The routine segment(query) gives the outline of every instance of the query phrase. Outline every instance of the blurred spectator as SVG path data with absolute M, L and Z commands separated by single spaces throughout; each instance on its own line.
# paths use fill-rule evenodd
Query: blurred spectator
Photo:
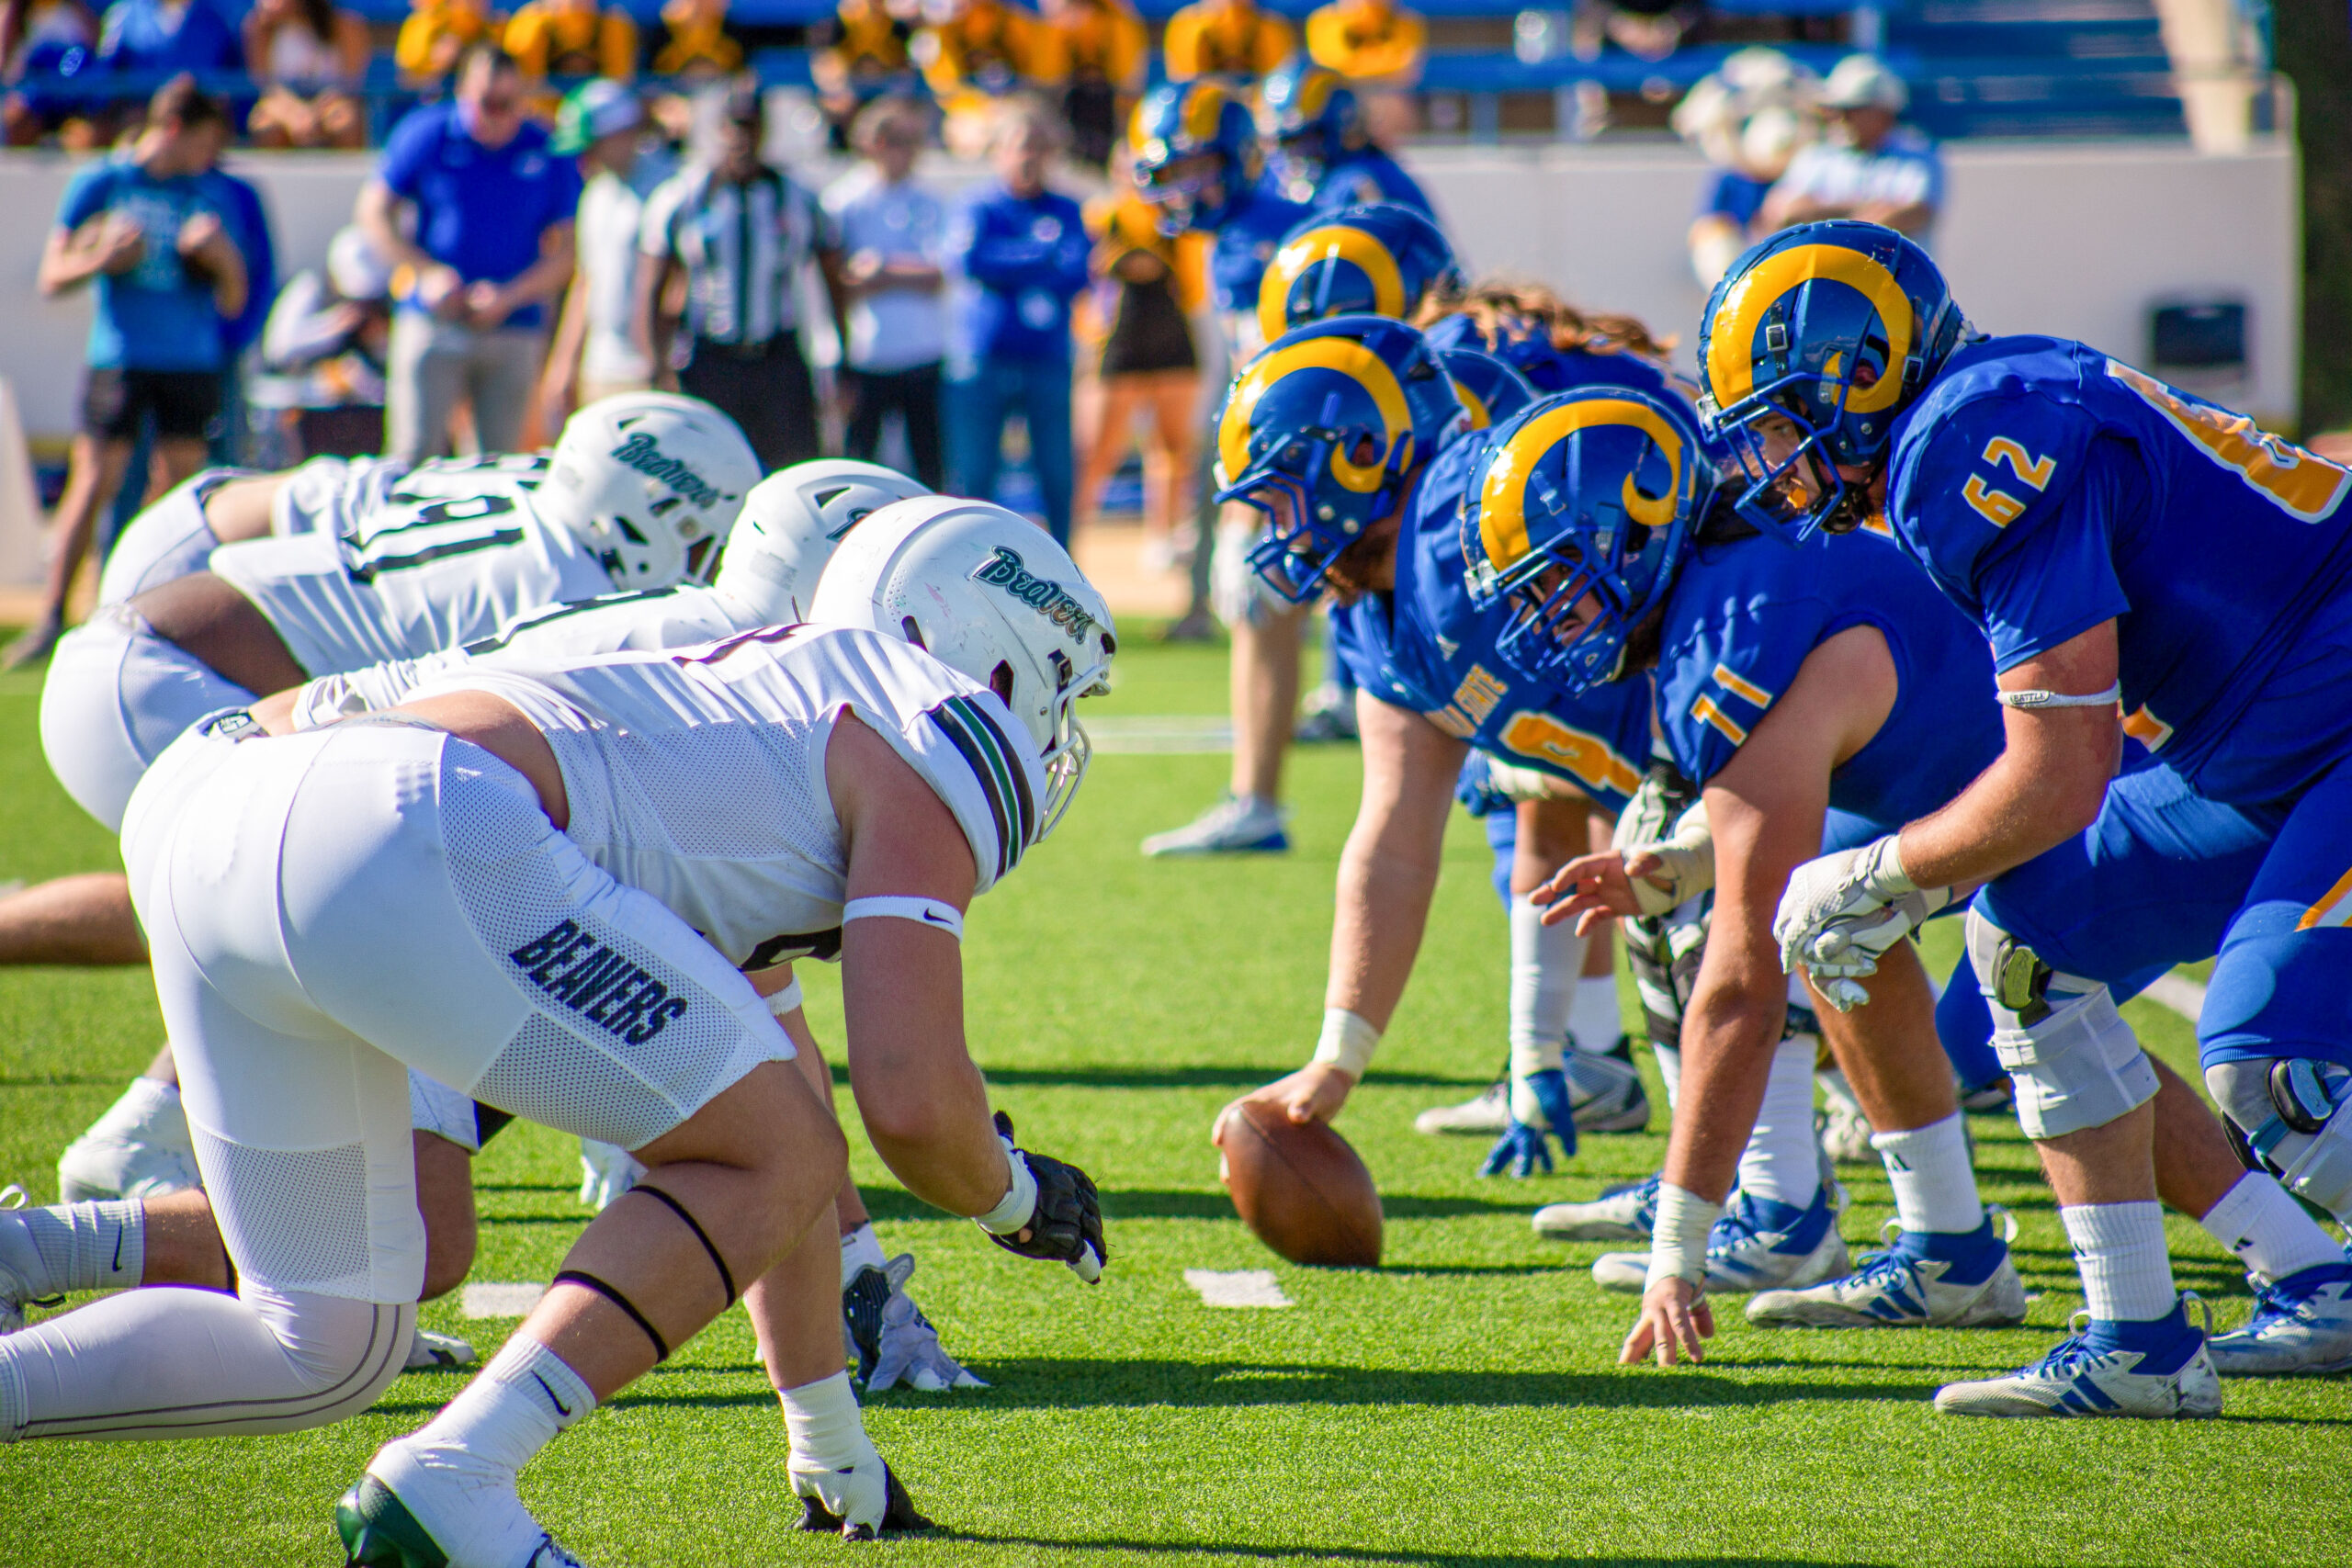
M 1702 288 L 1712 288 L 1740 254 L 1766 233 L 1755 221 L 1774 182 L 1785 172 L 1797 149 L 1812 138 L 1815 123 L 1811 110 L 1821 85 L 1817 78 L 1777 51 L 1759 47 L 1742 50 L 1726 58 L 1718 71 L 1697 83 L 1676 107 L 1670 123 L 1679 136 L 1701 151 L 1712 165 L 1688 237 L 1693 271 Z
M 623 82 L 635 78 L 638 62 L 638 35 L 635 22 L 622 8 L 601 9 L 595 0 L 526 0 L 506 24 L 502 37 L 507 53 L 515 60 L 526 78 L 536 85 L 552 77 L 602 77 Z
M 254 144 L 266 147 L 362 147 L 366 140 L 366 122 L 356 91 L 363 83 L 372 46 L 366 22 L 356 13 L 338 9 L 330 0 L 255 0 L 243 23 L 244 53 L 252 77 L 264 91 L 247 119 L 247 135 Z
M 922 0 L 924 25 L 910 42 L 911 56 L 944 111 L 943 141 L 957 157 L 976 157 L 987 152 L 1003 96 L 1026 87 L 1057 86 L 1064 80 L 1061 38 L 1034 13 L 1001 0 Z
M 651 73 L 657 76 L 680 78 L 693 84 L 731 77 L 741 71 L 744 62 L 743 47 L 727 29 L 728 0 L 668 0 L 660 13 L 666 30 L 665 41 L 652 61 Z
M 1419 186 L 1370 134 L 1355 90 L 1334 72 L 1303 58 L 1294 58 L 1269 76 L 1261 86 L 1259 133 L 1271 151 L 1269 175 L 1283 195 L 1321 212 L 1378 201 L 1398 202 L 1434 218 L 1434 210 Z
M 91 63 L 97 37 L 96 17 L 79 0 L 0 0 L 0 131 L 9 146 L 31 145 L 54 130 L 71 147 L 83 151 L 92 144 L 87 118 L 79 104 L 23 85 L 28 74 L 76 74 Z
M 291 415 L 298 459 L 319 456 L 365 456 L 383 449 L 385 382 L 390 329 L 390 269 L 356 223 L 339 231 L 330 243 L 324 269 L 303 269 L 290 278 L 269 311 L 262 340 L 263 376 L 255 381 L 254 402 Z
M 674 169 L 664 150 L 646 148 L 647 116 L 632 89 L 601 78 L 582 85 L 565 97 L 551 146 L 559 155 L 577 157 L 584 183 L 576 222 L 575 265 L 539 387 L 544 430 L 557 431 L 573 409 L 616 393 L 650 388 L 655 367 L 638 347 L 632 327 L 643 201 Z
M 1427 54 L 1427 26 L 1422 17 L 1386 0 L 1330 0 L 1309 14 L 1305 26 L 1306 51 L 1314 62 L 1359 85 L 1405 90 L 1418 84 Z
M 1842 59 L 1824 84 L 1819 101 L 1830 117 L 1830 139 L 1799 150 L 1763 203 L 1758 220 L 1759 233 L 1815 220 L 1849 217 L 1883 224 L 1926 244 L 1943 197 L 1944 170 L 1934 143 L 1915 129 L 1897 122 L 1907 101 L 1907 88 L 1894 72 L 1872 56 L 1858 54 Z
M 883 98 L 865 108 L 854 125 L 853 141 L 866 162 L 826 188 L 821 201 L 837 231 L 842 257 L 837 269 L 835 299 L 842 329 L 843 382 L 849 403 L 844 455 L 875 461 L 884 418 L 895 411 L 902 419 L 913 475 L 934 491 L 944 488 L 940 418 L 941 363 L 944 349 L 944 263 L 946 218 L 941 197 L 911 175 L 924 141 L 928 118 L 922 107 L 908 98 Z
M 990 157 L 997 179 L 967 197 L 954 217 L 947 249 L 955 273 L 965 282 L 951 343 L 944 395 L 951 489 L 956 494 L 992 499 L 1001 459 L 1002 432 L 1009 415 L 1021 414 L 1051 534 L 1068 545 L 1072 479 L 1070 302 L 1089 283 L 1089 249 L 1081 209 L 1075 199 L 1047 187 L 1046 173 L 1058 144 L 1058 123 L 1033 104 L 1016 101 L 1001 106 L 990 141 Z
M 652 366 L 669 364 L 666 324 L 659 310 L 673 274 L 684 274 L 690 356 L 677 376 L 680 389 L 714 404 L 738 421 L 767 471 L 814 457 L 820 450 L 814 388 L 799 339 L 802 276 L 821 257 L 830 266 L 835 244 L 829 220 L 808 190 L 761 160 L 766 118 L 758 88 L 745 85 L 726 95 L 711 148 L 646 197 L 632 321 L 637 346 Z
M 1297 51 L 1296 37 L 1290 22 L 1283 17 L 1261 10 L 1252 0 L 1194 0 L 1170 16 L 1163 38 L 1163 65 L 1169 80 L 1181 82 L 1205 75 L 1251 80 L 1268 73 Z
M 1143 87 L 1149 41 L 1142 21 L 1125 0 L 1042 0 L 1045 27 L 1057 39 L 1064 86 L 1062 108 L 1069 130 L 1071 156 L 1098 169 L 1103 167 L 1121 134 L 1125 114 Z
M 212 162 L 204 169 L 204 182 L 216 198 L 245 268 L 247 283 L 244 306 L 223 323 L 222 414 L 212 442 L 212 458 L 217 465 L 245 462 L 248 425 L 241 363 L 245 352 L 260 340 L 277 288 L 275 252 L 266 208 L 258 186 L 220 166 L 220 158 L 227 144 L 225 139 L 212 150 Z M 121 516 L 108 536 L 109 542 L 137 512 L 135 507 Z
M 1159 231 L 1159 209 L 1126 187 L 1089 205 L 1086 215 L 1104 329 L 1098 371 L 1098 409 L 1077 483 L 1073 511 L 1080 527 L 1097 522 L 1103 489 L 1133 445 L 1136 412 L 1148 411 L 1152 433 L 1144 449 L 1143 559 L 1148 570 L 1166 571 L 1179 564 L 1178 521 L 1191 518 L 1190 484 L 1197 458 L 1198 361 L 1188 318 L 1205 296 L 1204 247 L 1195 236 L 1171 237 Z
M 435 86 L 454 70 L 463 51 L 474 43 L 496 39 L 500 20 L 475 0 L 412 0 L 412 11 L 402 23 L 396 40 L 395 65 L 401 78 L 413 86 Z
M 545 348 L 545 305 L 560 292 L 571 271 L 580 178 L 572 160 L 553 156 L 546 131 L 524 118 L 524 85 L 514 61 L 490 44 L 476 44 L 459 61 L 454 101 L 413 109 L 390 135 L 377 173 L 357 198 L 356 220 L 379 254 L 393 264 L 395 302 L 387 395 L 387 455 L 413 464 L 446 450 L 450 417 L 461 398 L 469 399 L 479 446 L 488 451 L 512 450 L 518 445 Z M 395 209 L 413 207 L 414 241 L 405 236 Z
M 96 310 L 87 344 L 80 428 L 72 444 L 66 488 L 56 512 L 41 612 L 7 652 L 9 668 L 38 659 L 56 641 L 73 581 L 89 547 L 95 525 L 123 482 L 141 428 L 151 415 L 156 423 L 156 481 L 175 484 L 204 465 L 211 427 L 220 412 L 224 321 L 243 311 L 247 289 L 246 270 L 208 171 L 231 132 L 226 108 L 182 74 L 155 93 L 143 130 L 124 153 L 81 169 L 68 186 L 42 254 L 38 286 L 50 298 L 96 281 Z
M 104 69 L 144 73 L 228 71 L 239 70 L 244 62 L 235 28 L 206 0 L 114 0 L 103 15 L 96 62 Z
M 864 101 L 899 83 L 912 71 L 910 46 L 920 11 L 918 0 L 840 0 L 834 17 L 811 30 L 810 72 L 836 146 L 846 147 L 848 128 Z

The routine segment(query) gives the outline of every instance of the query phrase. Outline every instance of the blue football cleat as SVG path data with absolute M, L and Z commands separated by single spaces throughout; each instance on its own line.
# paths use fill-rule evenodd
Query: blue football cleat
M 2185 1308 L 2196 1295 L 2186 1292 L 2170 1315 L 2149 1323 L 2098 1323 L 2078 1311 L 2075 1325 L 2089 1324 L 2037 1362 L 2002 1377 L 1948 1385 L 1939 1391 L 1933 1404 L 1938 1413 L 1994 1417 L 2075 1417 L 2199 1418 L 2219 1416 L 2222 1404 L 2220 1380 L 2208 1349 L 2208 1328 L 2190 1325 Z
M 2023 1323 L 2027 1309 L 2026 1296 L 1996 1220 L 2007 1220 L 2007 1213 L 1995 1207 L 1976 1231 L 1963 1235 L 1905 1232 L 1891 1250 L 1865 1255 L 1857 1272 L 1804 1289 L 1767 1291 L 1751 1299 L 1745 1313 L 1749 1322 L 1763 1326 L 2005 1326 Z
M 1848 1272 L 1849 1253 L 1836 1226 L 1837 1209 L 1831 1186 L 1823 1185 L 1809 1206 L 1803 1208 L 1737 1192 L 1710 1235 L 1705 1289 L 1722 1293 L 1799 1289 Z M 1596 1260 L 1592 1271 L 1595 1281 L 1605 1289 L 1639 1293 L 1645 1288 L 1649 1258 L 1646 1253 L 1610 1253 Z
M 2259 1289 L 2252 1319 L 2242 1327 L 2212 1337 L 2208 1347 L 2216 1369 L 2222 1377 L 2322 1375 L 2352 1370 L 2352 1263 L 2317 1265 Z

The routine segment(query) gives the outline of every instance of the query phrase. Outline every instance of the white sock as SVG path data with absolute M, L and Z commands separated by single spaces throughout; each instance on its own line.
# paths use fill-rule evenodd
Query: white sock
M 32 1297 L 47 1296 L 71 1291 L 112 1290 L 138 1286 L 143 1278 L 144 1215 L 141 1204 L 136 1201 L 107 1200 L 72 1204 L 0 1212 L 0 1268 L 21 1278 Z
M 799 1387 L 779 1391 L 787 1427 L 791 1454 L 835 1470 L 855 1466 L 872 1450 L 862 1425 L 862 1414 L 846 1371 Z
M 1679 1045 L 1660 1044 L 1653 1040 L 1651 1049 L 1658 1066 L 1669 1110 L 1675 1106 L 1679 1099 L 1680 1062 Z
M 515 1473 L 560 1432 L 595 1407 L 595 1395 L 571 1367 L 546 1347 L 518 1331 L 441 1414 L 407 1441 L 453 1449 Z
M 435 1420 L 413 1435 L 388 1444 L 369 1461 L 369 1472 L 392 1489 L 436 1541 L 461 1543 L 464 1562 L 481 1568 L 527 1568 L 548 1535 L 522 1505 L 516 1488 L 516 1472 L 557 1435 L 593 1409 L 596 1399 L 576 1372 L 548 1348 L 518 1332 Z
M 2202 1227 L 2251 1270 L 2275 1281 L 2312 1267 L 2344 1261 L 2344 1253 L 2300 1204 L 2268 1173 L 2249 1171 L 2199 1220 Z
M 1738 1189 L 1753 1197 L 1806 1208 L 1812 1203 L 1820 1187 L 1820 1162 L 1813 1130 L 1813 1070 L 1817 1046 L 1809 1035 L 1784 1041 L 1774 1052 L 1764 1099 L 1738 1168 Z
M 862 1223 L 840 1239 L 842 1287 L 846 1288 L 861 1269 L 869 1267 L 878 1269 L 886 1269 L 888 1261 L 870 1222 Z
M 2060 1211 L 2084 1284 L 2091 1316 L 2095 1321 L 2148 1321 L 2168 1315 L 2178 1299 L 2170 1272 L 2160 1203 L 2151 1201 L 2065 1207 Z
M 1514 1117 L 1525 1123 L 1541 1127 L 1547 1123 L 1524 1082 L 1532 1073 L 1562 1068 L 1564 1044 L 1586 942 L 1575 933 L 1573 921 L 1546 926 L 1540 920 L 1543 908 L 1523 896 L 1512 899 L 1509 916 L 1510 955 L 1509 1024 Z
M 135 1077 L 128 1089 L 89 1129 L 84 1135 L 164 1145 L 193 1156 L 193 1148 L 177 1085 L 149 1077 Z
M 1576 1049 L 1598 1055 L 1610 1053 L 1623 1032 L 1615 976 L 1580 976 L 1567 1026 L 1570 1041 Z
M 1872 1134 L 1871 1144 L 1882 1156 L 1894 1195 L 1898 1220 L 1905 1232 L 1964 1235 L 1979 1228 L 1984 1212 L 1975 1184 L 1962 1115 L 1957 1111 L 1936 1122 L 1913 1130 Z

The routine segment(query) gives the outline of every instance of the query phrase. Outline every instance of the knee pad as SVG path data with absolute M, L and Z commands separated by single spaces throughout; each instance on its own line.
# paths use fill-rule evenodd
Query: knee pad
M 299 1397 L 274 1402 L 282 1408 L 239 1430 L 256 1432 L 290 1431 L 333 1424 L 367 1410 L 403 1369 L 414 1334 L 418 1309 L 414 1303 L 380 1303 L 247 1285 L 241 1290 L 240 1299 L 259 1316 L 281 1347 L 291 1381 L 303 1391 Z
M 2352 1212 L 2352 1072 L 2332 1062 L 2290 1057 L 2238 1059 L 2216 1064 L 2205 1069 L 2206 1083 L 2255 1162 L 2275 1172 L 2287 1188 L 2342 1220 Z
M 2153 1067 L 2104 984 L 2053 971 L 2027 948 L 1973 908 L 1967 917 L 1967 945 L 1973 968 L 1991 1006 L 1993 1051 L 2015 1084 L 2018 1120 L 2030 1139 L 2043 1140 L 2105 1124 L 2153 1100 L 2159 1086 Z

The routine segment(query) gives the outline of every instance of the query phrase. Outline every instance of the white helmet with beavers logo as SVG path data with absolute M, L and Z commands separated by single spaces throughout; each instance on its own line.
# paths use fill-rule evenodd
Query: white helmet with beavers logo
M 868 517 L 842 542 L 820 577 L 808 615 L 813 622 L 868 628 L 908 640 L 999 695 L 1036 743 L 1048 783 L 1035 841 L 1043 840 L 1067 808 L 1090 761 L 1091 745 L 1073 711 L 1078 699 L 1104 693 L 1116 635 L 1108 606 L 1063 548 L 1035 525 L 1000 505 L 964 498 L 930 497 L 890 505 Z
M 673 393 L 636 392 L 607 397 L 578 411 L 567 421 L 534 501 L 544 517 L 569 529 L 594 551 L 622 591 L 651 590 L 702 577 L 762 472 L 757 457 L 736 423 L 711 404 Z
M 819 577 L 843 537 L 868 514 L 899 501 L 931 495 L 930 489 L 912 479 L 878 464 L 848 459 L 818 459 L 782 469 L 753 486 L 727 541 L 713 586 L 774 625 L 805 621 Z

